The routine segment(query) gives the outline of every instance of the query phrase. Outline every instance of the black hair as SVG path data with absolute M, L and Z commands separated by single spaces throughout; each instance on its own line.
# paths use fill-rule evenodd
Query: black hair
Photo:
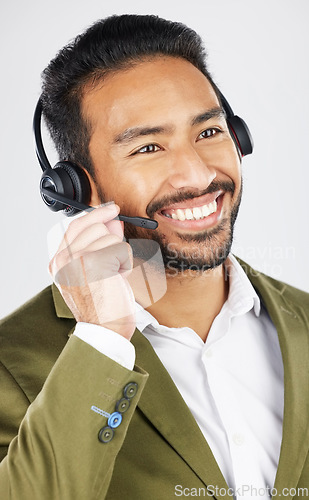
M 86 86 L 90 81 L 94 84 L 108 73 L 127 68 L 150 57 L 158 55 L 179 57 L 187 60 L 200 70 L 208 79 L 215 90 L 216 88 L 206 67 L 206 53 L 200 36 L 193 30 L 181 23 L 166 20 L 154 15 L 115 15 L 98 21 L 61 50 L 42 73 L 42 94 L 43 114 L 59 156 L 61 160 L 69 160 L 82 166 L 95 178 L 94 171 L 89 151 L 89 143 L 91 135 L 91 126 L 81 114 L 81 99 Z

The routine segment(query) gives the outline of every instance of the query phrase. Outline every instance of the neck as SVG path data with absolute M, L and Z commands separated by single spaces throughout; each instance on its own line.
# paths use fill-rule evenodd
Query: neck
M 188 274 L 181 272 L 182 275 L 176 274 L 166 275 L 167 288 L 166 293 L 157 301 L 150 306 L 145 308 L 155 317 L 160 324 L 170 327 L 191 327 L 201 338 L 205 342 L 214 319 L 218 314 L 227 298 L 228 294 L 228 280 L 226 279 L 224 266 L 222 265 L 214 269 L 202 272 L 196 272 L 188 271 Z

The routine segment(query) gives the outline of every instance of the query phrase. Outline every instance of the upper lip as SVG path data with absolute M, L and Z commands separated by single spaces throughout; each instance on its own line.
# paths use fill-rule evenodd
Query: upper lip
M 222 190 L 218 190 L 218 191 L 211 193 L 205 194 L 205 195 L 188 200 L 169 205 L 165 207 L 160 210 L 162 212 L 167 210 L 171 210 L 191 208 L 198 207 L 209 204 L 216 200 L 223 192 Z

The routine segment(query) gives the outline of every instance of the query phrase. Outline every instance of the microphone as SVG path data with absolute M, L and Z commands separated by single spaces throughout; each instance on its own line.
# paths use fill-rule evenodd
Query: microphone
M 41 193 L 47 197 L 51 199 L 62 203 L 70 207 L 80 210 L 90 212 L 96 209 L 93 207 L 89 206 L 75 200 L 71 200 L 48 188 L 41 187 Z M 118 220 L 129 223 L 135 226 L 141 227 L 154 230 L 158 227 L 158 222 L 152 219 L 141 217 L 136 217 L 126 216 L 119 214 L 114 220 L 120 219 Z

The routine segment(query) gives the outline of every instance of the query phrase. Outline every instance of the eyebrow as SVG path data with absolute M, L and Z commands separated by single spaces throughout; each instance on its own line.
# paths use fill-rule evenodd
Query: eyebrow
M 167 126 L 156 126 L 152 127 L 135 127 L 129 128 L 125 130 L 116 136 L 113 142 L 117 144 L 126 143 L 131 141 L 136 138 L 149 135 L 154 135 L 164 133 L 168 133 L 172 132 L 173 127 Z
M 200 124 L 213 118 L 226 118 L 226 114 L 224 110 L 220 107 L 215 107 L 200 114 L 196 116 L 192 119 L 191 124 L 193 126 L 199 124 Z
M 115 144 L 119 144 L 128 143 L 137 138 L 144 136 L 152 135 L 156 135 L 164 133 L 171 133 L 174 129 L 174 127 L 170 125 L 164 125 L 162 126 L 156 126 L 134 127 L 128 128 L 123 131 L 115 137 L 113 141 Z M 193 117 L 191 121 L 191 126 L 197 125 L 207 121 L 213 118 L 225 118 L 225 114 L 224 110 L 220 107 L 215 107 L 200 114 Z

